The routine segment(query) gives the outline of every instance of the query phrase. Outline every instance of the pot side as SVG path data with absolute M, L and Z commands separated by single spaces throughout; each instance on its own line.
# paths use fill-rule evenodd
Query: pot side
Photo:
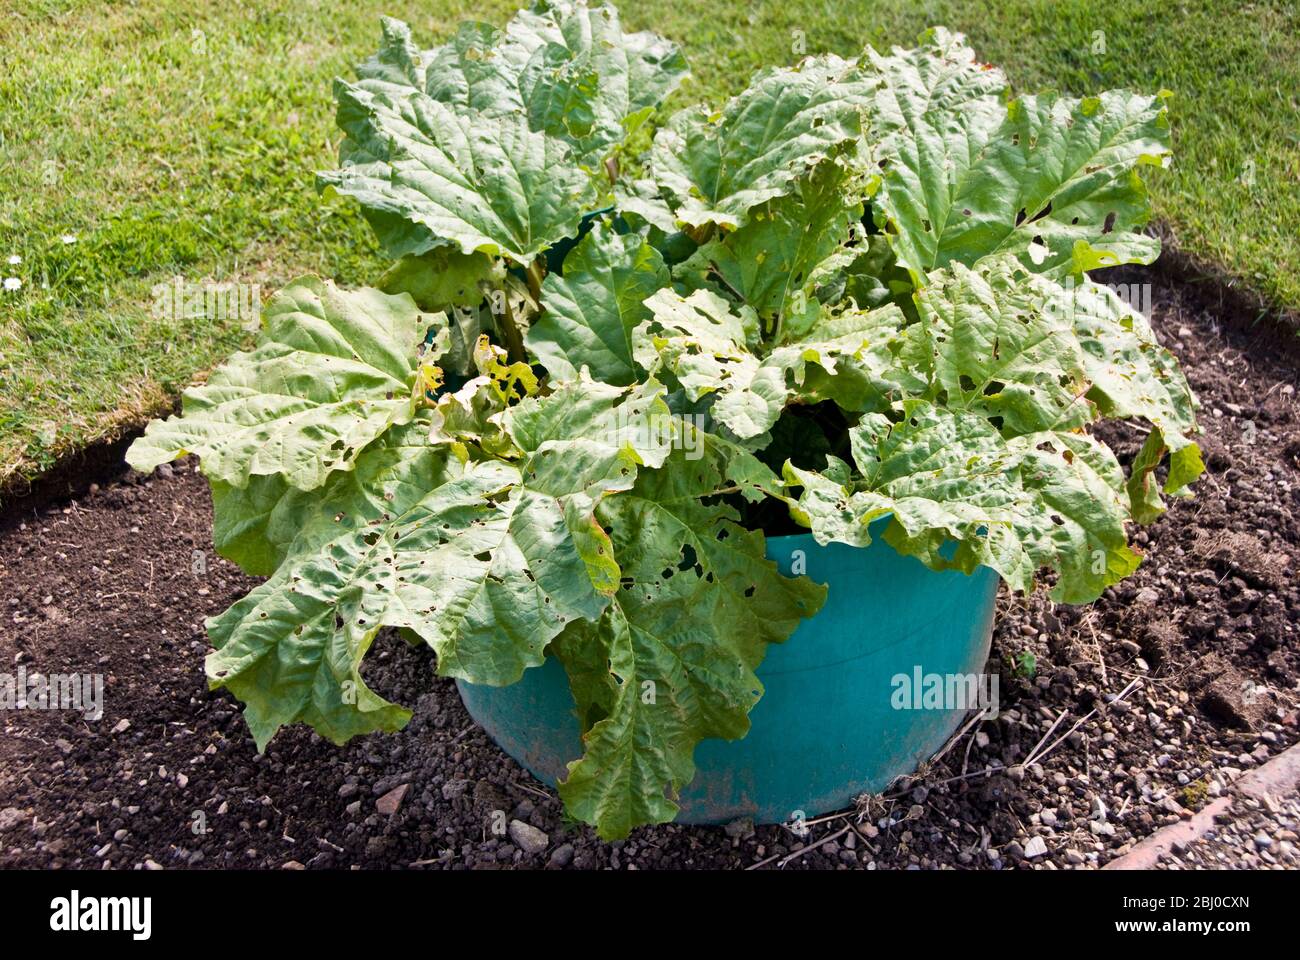
M 783 644 L 771 645 L 757 673 L 766 690 L 751 713 L 751 731 L 741 741 L 705 740 L 696 749 L 697 777 L 682 790 L 678 823 L 718 823 L 749 816 L 757 823 L 789 822 L 849 807 L 861 793 L 882 791 L 896 777 L 911 773 L 943 745 L 969 711 L 950 699 L 940 708 L 924 706 L 917 679 L 982 673 L 988 658 L 998 581 L 995 571 L 981 567 L 969 576 L 958 571 L 935 572 L 876 538 L 868 548 L 817 544 L 810 534 L 767 538 L 767 554 L 787 576 L 801 553 L 806 575 L 830 588 L 825 605 Z M 582 752 L 577 717 L 564 668 L 550 656 L 543 666 L 526 671 L 520 682 L 504 688 L 457 683 L 469 713 L 505 752 L 545 783 L 553 786 Z

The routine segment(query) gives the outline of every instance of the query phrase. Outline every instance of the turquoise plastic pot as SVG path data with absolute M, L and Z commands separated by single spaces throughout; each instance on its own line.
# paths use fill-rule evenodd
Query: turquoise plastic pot
M 865 550 L 838 544 L 820 546 L 808 535 L 768 538 L 767 553 L 787 575 L 801 550 L 809 577 L 830 587 L 823 610 L 803 623 L 786 643 L 772 646 L 758 672 L 766 691 L 752 712 L 750 733 L 739 741 L 706 740 L 696 749 L 697 777 L 681 792 L 679 823 L 719 823 L 746 816 L 765 824 L 815 816 L 849 806 L 860 793 L 882 791 L 895 777 L 912 772 L 941 747 L 967 713 L 965 709 L 900 709 L 899 701 L 917 707 L 921 692 L 903 699 L 897 678 L 904 675 L 912 683 L 924 675 L 979 674 L 988 658 L 998 579 L 993 570 L 934 572 L 877 539 Z M 459 683 L 467 710 L 501 748 L 543 782 L 553 785 L 565 775 L 567 762 L 582 755 L 578 725 L 565 671 L 550 657 L 542 667 L 528 670 L 518 684 L 497 688 Z

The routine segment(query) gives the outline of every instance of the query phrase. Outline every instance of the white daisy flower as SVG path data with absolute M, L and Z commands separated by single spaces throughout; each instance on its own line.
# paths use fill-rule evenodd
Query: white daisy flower
M 61 237 L 63 245 L 68 245 L 75 244 L 78 238 L 75 234 L 66 234 Z
M 8 259 L 8 264 L 15 266 L 21 264 L 22 260 L 22 256 L 14 254 L 16 255 L 11 255 Z
M 6 292 L 18 291 L 22 285 L 22 279 L 15 277 L 9 277 L 4 279 L 3 283 L 3 287 Z

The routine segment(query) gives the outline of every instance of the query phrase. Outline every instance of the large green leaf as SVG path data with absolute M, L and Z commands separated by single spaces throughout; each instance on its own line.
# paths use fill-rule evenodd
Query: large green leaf
M 253 476 L 243 489 L 217 479 L 211 481 L 214 513 L 213 540 L 216 551 L 252 575 L 271 576 L 292 547 L 299 552 L 338 536 L 340 530 L 395 517 L 413 507 L 425 494 L 461 472 L 462 465 L 445 446 L 430 445 L 428 419 L 418 419 L 390 431 L 359 454 L 351 471 L 333 471 L 321 488 L 306 492 L 293 487 L 280 475 Z
M 427 478 L 431 484 L 406 510 L 375 512 L 380 505 L 369 489 L 353 500 L 350 514 L 335 502 L 297 497 L 281 521 L 301 528 L 272 577 L 208 625 L 215 651 L 207 661 L 211 684 L 228 688 L 244 701 L 250 729 L 262 747 L 284 723 L 302 720 L 336 742 L 372 729 L 393 729 L 406 713 L 374 696 L 360 680 L 360 663 L 381 625 L 407 629 L 436 650 L 439 673 L 493 685 L 516 682 L 525 668 L 541 664 L 545 647 L 570 620 L 599 618 L 620 577 L 607 535 L 593 516 L 596 505 L 608 493 L 632 488 L 639 465 L 663 463 L 668 441 L 647 428 L 648 418 L 662 411 L 661 388 L 630 392 L 586 381 L 572 384 L 542 399 L 526 398 L 504 414 L 506 429 L 517 444 L 517 463 L 469 461 L 460 471 L 446 469 Z M 421 455 L 412 433 L 391 445 L 403 462 L 389 470 L 394 501 L 419 492 L 406 487 Z
M 1153 471 L 1168 457 L 1168 471 L 1162 492 L 1180 497 L 1205 470 L 1200 451 L 1192 437 L 1198 432 L 1195 420 L 1196 400 L 1174 356 L 1159 343 L 1146 318 L 1128 306 L 1113 290 L 1087 279 L 1077 282 L 1070 278 L 1051 298 L 1051 310 L 1071 323 L 1079 344 L 1084 374 L 1089 386 L 1087 397 L 1104 417 L 1143 419 L 1150 425 L 1150 432 L 1130 470 L 1128 493 L 1134 519 L 1144 524 L 1152 521 L 1165 509 Z
M 1086 435 L 1055 432 L 1030 434 L 1007 441 L 984 416 L 936 407 L 925 401 L 904 401 L 897 424 L 882 414 L 867 414 L 851 432 L 854 458 L 863 479 L 852 481 L 846 464 L 835 463 L 823 475 L 786 465 L 787 482 L 802 490 L 791 502 L 792 514 L 822 542 L 838 541 L 864 547 L 872 541 L 868 526 L 879 517 L 891 516 L 884 538 L 896 549 L 937 569 L 955 567 L 968 572 L 981 565 L 992 567 L 1015 589 L 1031 591 L 1040 568 L 1058 573 L 1052 597 L 1061 602 L 1086 603 L 1135 569 L 1140 559 L 1128 546 L 1124 524 L 1130 513 L 1122 473 L 1110 452 Z
M 921 275 L 955 261 L 970 265 L 990 254 L 1009 251 L 1040 272 L 1080 272 L 1093 267 L 1126 262 L 1150 262 L 1158 252 L 1158 241 L 1139 232 L 1150 216 L 1147 195 L 1137 171 L 1144 164 L 1160 165 L 1169 151 L 1169 129 L 1162 98 L 1116 91 L 1082 99 L 1025 96 L 1007 102 L 1005 79 L 977 62 L 961 36 L 935 30 L 919 49 L 869 57 L 879 80 L 868 138 L 884 176 L 879 201 L 901 263 Z
M 336 81 L 337 124 L 348 135 L 340 151 L 341 169 L 320 173 L 319 182 L 357 199 L 389 256 L 417 255 L 448 244 L 467 254 L 480 251 L 526 264 L 558 241 L 576 233 L 580 217 L 599 201 L 590 177 L 602 160 L 686 75 L 684 60 L 674 44 L 648 33 L 624 34 L 613 7 L 557 2 L 520 12 L 503 31 L 480 23 L 465 23 L 449 43 L 428 52 L 418 51 L 405 24 L 385 18 L 380 52 L 358 68 L 357 82 Z
M 599 514 L 611 531 L 624 576 L 610 609 L 598 623 L 574 622 L 551 648 L 567 666 L 584 732 L 584 757 L 572 763 L 559 789 L 569 813 L 594 825 L 606 840 L 625 836 L 636 825 L 669 821 L 677 812 L 676 794 L 694 776 L 693 751 L 706 736 L 737 739 L 749 731 L 748 713 L 763 691 L 754 672 L 768 643 L 784 641 L 802 619 L 819 609 L 826 590 L 803 578 L 786 579 L 764 555 L 764 536 L 739 526 L 737 513 L 721 504 L 706 505 L 701 499 L 723 486 L 723 475 L 711 458 L 691 460 L 677 450 L 661 470 L 641 473 L 633 490 L 605 500 Z
M 190 453 L 201 457 L 204 473 L 214 480 L 243 488 L 252 476 L 281 475 L 292 486 L 308 491 L 320 486 L 332 470 L 350 470 L 360 452 L 390 426 L 408 421 L 413 414 L 417 347 L 432 316 L 422 315 L 408 296 L 390 296 L 371 289 L 344 291 L 325 281 L 309 278 L 290 283 L 264 309 L 264 330 L 254 351 L 237 353 L 213 373 L 207 383 L 185 392 L 182 415 L 154 422 L 128 452 L 127 461 L 138 470 L 151 471 L 160 464 Z
M 319 182 L 357 199 L 389 256 L 417 255 L 448 244 L 468 254 L 478 251 L 526 264 L 559 240 L 576 235 L 581 217 L 598 199 L 590 178 L 577 164 L 567 143 L 531 129 L 524 116 L 490 116 L 458 112 L 452 107 L 415 92 L 404 98 L 391 98 L 382 87 L 336 81 L 338 123 L 349 138 L 340 169 L 319 173 Z
M 905 372 L 930 381 L 927 389 L 914 391 L 955 409 L 975 410 L 996 418 L 1005 436 L 1079 426 L 1093 419 L 1094 411 L 1084 397 L 1089 385 L 1085 376 L 1083 352 L 1070 316 L 1057 306 L 1064 289 L 1050 279 L 1029 274 L 1013 257 L 986 260 L 973 270 L 954 262 L 948 270 L 935 272 L 916 298 L 920 321 L 905 330 L 908 345 L 899 356 Z
M 582 3 L 547 2 L 519 12 L 502 31 L 484 24 L 465 24 L 450 42 L 429 53 L 420 85 L 433 98 L 462 109 L 494 116 L 518 114 L 528 117 L 531 128 L 567 141 L 582 164 L 594 165 L 605 152 L 624 138 L 626 129 L 665 99 L 688 73 L 678 46 L 649 32 L 623 34 L 617 10 L 607 5 L 591 8 Z
M 656 135 L 652 155 L 652 173 L 673 202 L 677 221 L 696 227 L 712 223 L 731 228 L 739 227 L 755 205 L 791 192 L 802 175 L 860 133 L 860 112 L 869 101 L 875 82 L 865 77 L 854 62 L 829 55 L 807 59 L 795 68 L 769 68 L 757 74 L 746 90 L 731 100 L 719 114 L 712 115 L 695 108 L 679 111 Z
M 442 247 L 421 255 L 404 257 L 384 273 L 379 282 L 378 287 L 388 293 L 409 293 L 422 310 L 443 311 L 459 307 L 476 307 L 484 298 L 486 290 L 499 286 L 505 280 L 505 269 L 501 262 L 482 253 L 465 254 L 453 248 Z
M 597 380 L 620 385 L 633 384 L 639 371 L 633 357 L 632 330 L 651 315 L 643 301 L 668 284 L 668 273 L 661 256 L 637 234 L 620 235 L 598 222 L 565 258 L 562 275 L 549 274 L 542 283 L 542 318 L 528 330 L 525 344 L 555 379 L 572 379 L 584 365 Z
M 1126 304 L 1109 288 L 1087 280 L 1079 284 L 1069 283 L 1057 302 L 1059 311 L 1070 319 L 1080 340 L 1086 374 L 1092 386 L 1088 395 L 1105 417 L 1145 419 L 1152 427 L 1142 448 L 1131 467 L 1128 491 L 1135 520 L 1146 524 L 1165 510 L 1153 472 L 1168 455 L 1168 473 L 1162 492 L 1178 496 L 1205 471 L 1198 445 L 1191 439 L 1196 434 L 1195 411 L 1198 404 L 1174 356 L 1159 344 L 1146 318 Z
M 680 277 L 689 278 L 701 287 L 713 276 L 763 318 L 777 318 L 778 325 L 786 313 L 804 313 L 812 297 L 819 270 L 850 239 L 851 229 L 862 217 L 862 205 L 850 188 L 851 175 L 846 166 L 828 160 L 800 179 L 792 192 L 751 210 L 745 225 L 705 244 L 674 272 Z
M 1070 321 L 1081 345 L 1085 373 L 1092 386 L 1089 395 L 1097 404 L 1104 417 L 1142 418 L 1161 431 L 1168 447 L 1177 452 L 1188 446 L 1195 431 L 1196 400 L 1175 358 L 1158 341 L 1146 318 L 1128 306 L 1112 289 L 1087 279 L 1077 283 L 1071 277 L 1054 299 L 1055 312 Z
M 955 410 L 978 411 L 993 420 L 1007 438 L 1040 431 L 1077 429 L 1099 417 L 1144 419 L 1154 428 L 1145 453 L 1133 467 L 1129 492 L 1134 518 L 1147 523 L 1162 510 L 1158 490 L 1149 476 L 1167 452 L 1171 460 L 1169 492 L 1179 492 L 1203 471 L 1194 440 L 1196 402 L 1173 356 L 1159 344 L 1146 319 L 1126 305 L 1113 291 L 1090 280 L 1067 277 L 1063 282 L 1031 273 L 1009 254 L 982 260 L 971 270 L 955 262 L 947 269 L 932 273 L 928 285 L 915 296 L 920 319 L 903 330 L 896 368 L 890 372 L 907 395 L 926 398 Z
M 677 45 L 650 32 L 623 34 L 616 9 L 608 4 L 590 10 L 582 4 L 550 3 L 520 13 L 507 28 L 507 42 L 529 43 L 521 36 L 529 32 L 544 43 L 532 54 L 520 77 L 523 100 L 534 127 L 568 139 L 586 162 L 595 161 L 602 152 L 623 139 L 627 127 L 634 125 L 662 102 L 689 72 Z
M 260 750 L 283 724 L 302 721 L 338 744 L 359 733 L 400 728 L 410 714 L 371 693 L 361 678 L 361 662 L 381 625 L 408 626 L 417 611 L 425 630 L 421 636 L 456 653 L 461 638 L 480 638 L 499 611 L 501 643 L 479 644 L 480 667 L 522 672 L 532 646 L 545 643 L 561 615 L 544 608 L 541 588 L 523 586 L 517 577 L 492 579 L 494 553 L 502 556 L 502 564 L 526 567 L 528 555 L 511 534 L 518 500 L 496 503 L 490 496 L 509 489 L 518 474 L 494 463 L 434 488 L 396 523 L 356 526 L 342 519 L 338 537 L 286 559 L 273 577 L 207 625 L 215 651 L 207 659 L 210 685 L 230 689 L 245 705 L 245 716 Z M 530 535 L 521 538 L 534 558 L 546 550 L 543 538 L 524 523 Z M 443 543 L 440 538 L 453 529 L 457 534 Z

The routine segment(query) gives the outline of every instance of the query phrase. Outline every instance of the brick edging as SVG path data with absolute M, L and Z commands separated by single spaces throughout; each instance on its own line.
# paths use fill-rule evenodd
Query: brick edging
M 1152 869 L 1161 857 L 1177 843 L 1187 844 L 1206 835 L 1214 826 L 1219 815 L 1229 810 L 1235 797 L 1242 795 L 1260 799 L 1295 789 L 1300 782 L 1300 743 L 1289 748 L 1256 769 L 1244 774 L 1229 785 L 1227 794 L 1215 800 L 1187 820 L 1164 827 L 1142 841 L 1128 853 L 1105 864 L 1102 869 L 1129 870 Z

